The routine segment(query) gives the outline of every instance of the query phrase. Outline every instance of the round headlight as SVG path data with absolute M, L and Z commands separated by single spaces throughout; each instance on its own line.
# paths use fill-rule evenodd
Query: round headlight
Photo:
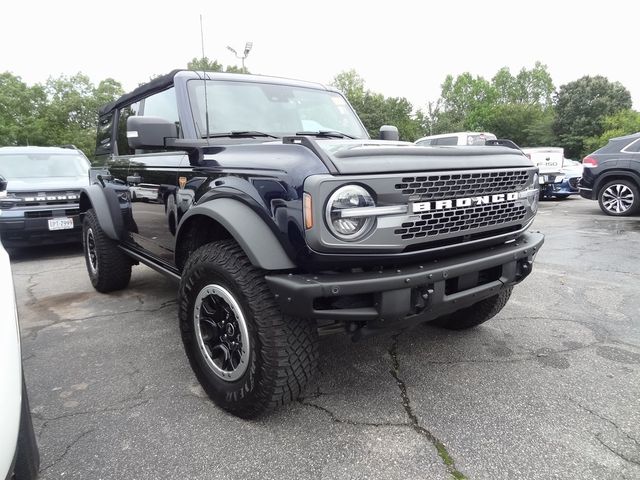
M 343 217 L 343 211 L 350 209 L 366 207 L 375 207 L 375 203 L 372 197 L 366 189 L 357 185 L 347 185 L 337 189 L 330 197 L 327 203 L 326 210 L 326 220 L 331 233 L 341 240 L 351 241 L 356 240 L 368 232 L 371 228 L 375 221 L 374 217 L 368 216 L 356 216 L 353 211 Z

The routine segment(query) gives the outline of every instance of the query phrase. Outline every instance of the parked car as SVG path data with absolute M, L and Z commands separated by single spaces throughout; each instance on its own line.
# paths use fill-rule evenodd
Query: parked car
M 23 480 L 33 479 L 37 477 L 39 466 L 39 454 L 32 422 L 22 368 L 19 330 L 11 270 L 8 255 L 0 243 L 0 478 Z
M 533 148 L 523 148 L 522 150 L 525 154 L 539 169 L 540 197 L 545 198 L 554 197 L 558 199 L 565 199 L 570 195 L 579 193 L 577 184 L 582 173 L 582 167 L 580 163 L 569 159 L 564 158 L 564 149 L 559 147 L 537 147 Z
M 81 151 L 72 147 L 26 147 L 0 147 L 0 174 L 7 182 L 6 191 L 0 199 L 0 237 L 5 247 L 16 247 L 38 245 L 48 243 L 81 242 L 81 225 L 79 219 L 79 207 L 80 189 L 88 185 L 90 162 Z
M 592 153 L 583 159 L 584 170 L 579 185 L 580 195 L 585 198 L 598 201 L 601 209 L 605 214 L 615 216 L 626 216 L 634 214 L 640 210 L 640 132 L 630 135 L 610 139 L 606 145 Z
M 416 145 L 425 146 L 444 146 L 451 145 L 464 146 L 462 145 L 472 146 L 485 145 L 486 140 L 496 140 L 497 138 L 494 134 L 486 132 L 453 132 L 455 133 L 450 133 L 428 136 L 421 138 L 414 142 Z

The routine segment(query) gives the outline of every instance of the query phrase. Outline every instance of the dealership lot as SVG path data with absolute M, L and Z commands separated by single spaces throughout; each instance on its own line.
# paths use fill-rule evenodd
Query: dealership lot
M 344 335 L 321 337 L 320 373 L 302 400 L 251 423 L 216 409 L 196 382 L 183 352 L 178 328 L 175 284 L 145 267 L 136 267 L 128 290 L 103 296 L 91 288 L 79 246 L 73 246 L 11 252 L 22 329 L 25 372 L 42 455 L 41 478 L 103 479 L 208 478 L 462 478 L 640 478 L 640 217 L 618 218 L 603 216 L 596 202 L 576 198 L 543 202 L 534 227 L 547 235 L 530 277 L 514 290 L 511 302 L 495 319 L 472 331 L 450 332 L 428 327 L 378 337 L 354 344 Z

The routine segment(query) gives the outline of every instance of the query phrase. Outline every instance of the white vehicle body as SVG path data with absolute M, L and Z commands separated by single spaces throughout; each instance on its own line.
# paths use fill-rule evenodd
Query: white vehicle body
M 560 172 L 564 165 L 564 152 L 563 148 L 555 147 L 539 147 L 537 148 L 523 148 L 522 151 L 539 169 L 540 174 L 551 174 Z
M 427 136 L 419 139 L 415 142 L 416 145 L 427 146 L 444 146 L 483 145 L 485 144 L 486 140 L 495 140 L 498 138 L 494 134 L 487 132 L 455 132 L 451 133 Z
M 16 451 L 21 411 L 22 384 L 21 355 L 19 331 L 12 275 L 8 255 L 0 243 L 0 478 L 4 479 L 9 473 Z

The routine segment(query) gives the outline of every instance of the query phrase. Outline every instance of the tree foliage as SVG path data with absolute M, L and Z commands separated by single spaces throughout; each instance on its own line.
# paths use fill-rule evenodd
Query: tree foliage
M 628 109 L 619 111 L 615 114 L 605 117 L 602 121 L 603 134 L 586 138 L 584 142 L 584 153 L 588 153 L 594 151 L 603 146 L 612 138 L 640 132 L 640 112 Z
M 586 154 L 585 138 L 602 136 L 605 129 L 603 122 L 605 117 L 613 115 L 623 110 L 630 110 L 632 105 L 631 96 L 628 90 L 618 82 L 611 82 L 603 76 L 585 76 L 577 80 L 561 86 L 556 98 L 556 117 L 553 127 L 560 143 L 565 149 L 565 153 L 573 158 Z
M 246 74 L 251 73 L 245 68 L 232 65 L 227 65 L 226 68 L 216 60 L 210 60 L 207 56 L 199 58 L 193 58 L 187 65 L 187 69 L 197 71 L 225 72 L 230 73 L 242 73 Z
M 405 97 L 385 97 L 381 94 L 373 92 L 365 88 L 365 83 L 355 70 L 338 73 L 331 84 L 345 95 L 357 113 L 371 137 L 376 139 L 379 135 L 379 130 L 382 125 L 394 125 L 398 128 L 401 140 L 413 141 L 422 136 L 423 130 L 420 118 L 413 115 L 413 106 Z

